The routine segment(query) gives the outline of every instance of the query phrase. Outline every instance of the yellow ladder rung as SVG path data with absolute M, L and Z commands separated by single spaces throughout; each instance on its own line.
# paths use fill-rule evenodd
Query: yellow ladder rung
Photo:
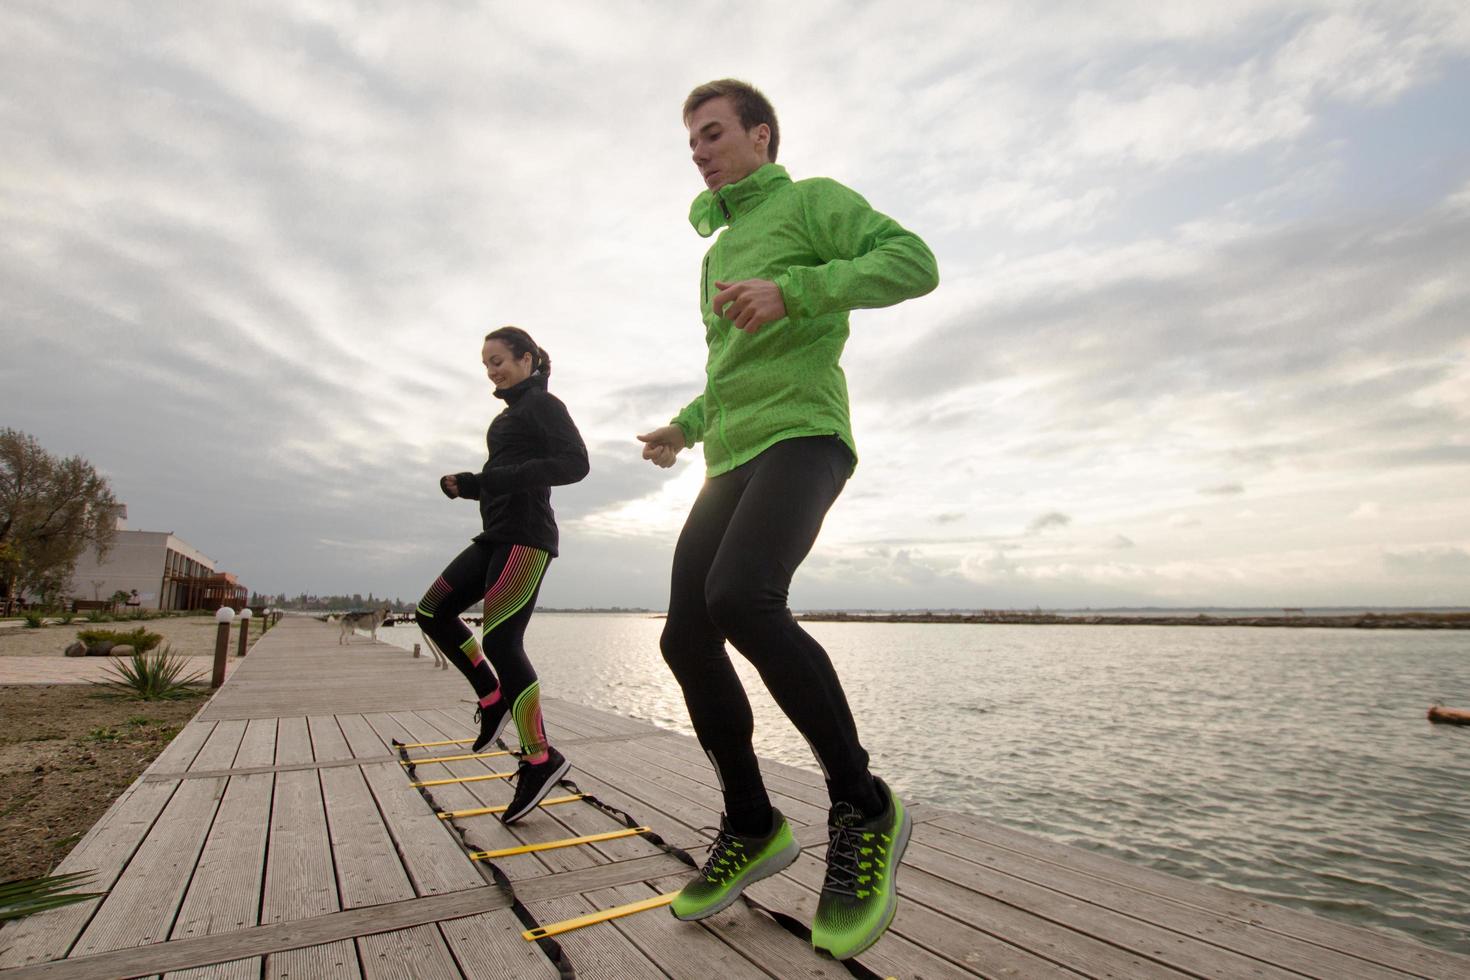
M 628 837 L 650 831 L 647 826 L 617 831 L 546 842 L 523 845 L 516 847 L 490 851 L 473 852 L 469 855 L 472 860 L 484 860 L 493 858 L 580 845 Z
M 674 892 L 627 904 L 591 913 L 564 921 L 528 930 L 522 932 L 523 939 L 530 941 L 546 938 L 591 925 L 670 904 L 678 893 Z
M 464 777 L 445 778 L 433 780 L 413 781 L 407 784 L 412 787 L 427 787 L 477 781 L 504 779 L 512 778 L 516 773 L 493 773 L 483 775 Z
M 496 806 L 452 811 L 441 811 L 436 814 L 441 819 L 447 819 L 501 813 L 508 809 L 508 804 Z M 584 794 L 578 794 L 554 798 L 545 799 L 538 805 L 543 807 L 577 801 L 583 798 Z
M 404 766 L 443 763 L 458 761 L 507 756 L 513 754 L 508 751 L 496 751 L 485 753 L 476 753 L 441 757 L 400 760 L 400 764 Z
M 474 739 L 458 739 L 456 740 L 448 740 L 410 743 L 399 743 L 399 747 L 404 748 L 420 748 L 437 747 L 451 745 L 473 744 Z

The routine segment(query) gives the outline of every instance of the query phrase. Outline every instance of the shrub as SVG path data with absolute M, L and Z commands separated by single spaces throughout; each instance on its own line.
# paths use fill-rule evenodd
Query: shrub
M 68 612 L 64 612 L 59 615 L 58 620 L 61 625 L 70 625 L 76 618 L 75 614 Z
M 89 610 L 85 617 L 85 621 L 93 623 L 108 622 L 112 621 L 113 616 L 104 610 L 98 609 Z
M 195 693 L 187 686 L 203 676 L 203 670 L 185 676 L 189 663 L 188 658 L 173 654 L 170 647 L 166 646 L 152 655 L 137 650 L 128 660 L 111 661 L 107 666 L 112 676 L 102 683 L 132 697 L 143 700 L 168 700 L 189 696 Z
M 77 636 L 89 649 L 105 641 L 109 641 L 114 645 L 129 645 L 138 653 L 146 653 L 162 642 L 162 635 L 146 631 L 142 626 L 129 631 L 92 629 L 79 631 Z
M 27 610 L 22 613 L 26 628 L 40 628 L 45 625 L 45 620 L 47 615 L 44 611 L 36 610 Z

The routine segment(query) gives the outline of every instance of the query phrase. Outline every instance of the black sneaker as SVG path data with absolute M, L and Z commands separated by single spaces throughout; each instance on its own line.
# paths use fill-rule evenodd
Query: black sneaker
M 475 720 L 481 729 L 472 746 L 472 752 L 479 752 L 501 734 L 510 716 L 510 712 L 506 704 L 506 699 L 502 697 L 489 707 L 476 707 Z
M 521 760 L 514 778 L 516 786 L 512 801 L 501 817 L 503 824 L 511 824 L 535 808 L 549 792 L 570 771 L 570 764 L 556 748 L 550 746 L 546 761 L 536 764 Z
M 867 949 L 881 937 L 893 919 L 897 904 L 896 872 L 912 831 L 912 821 L 902 802 L 881 779 L 874 780 L 885 801 L 885 811 L 868 820 L 850 803 L 840 802 L 830 810 L 828 827 L 829 839 L 826 874 L 812 930 L 813 947 L 838 959 L 847 959 Z

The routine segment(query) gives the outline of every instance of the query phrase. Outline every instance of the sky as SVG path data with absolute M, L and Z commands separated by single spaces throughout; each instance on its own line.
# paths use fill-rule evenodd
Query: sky
M 704 343 L 696 303 L 702 241 L 686 221 L 699 182 L 679 110 L 692 86 L 727 75 L 752 81 L 772 99 L 781 123 L 780 161 L 794 177 L 834 177 L 928 241 L 939 261 L 940 288 L 889 310 L 855 311 L 845 357 L 860 463 L 791 589 L 794 608 L 1470 605 L 1470 7 L 1461 2 L 939 3 L 558 4 L 120 3 L 3 1 L 0 8 L 0 418 L 60 455 L 82 454 L 109 478 L 135 529 L 173 531 L 258 592 L 418 597 L 479 528 L 474 504 L 442 497 L 438 476 L 483 465 L 485 427 L 499 408 L 478 358 L 482 335 L 504 323 L 525 327 L 553 357 L 552 389 L 568 406 L 591 450 L 591 477 L 553 494 L 563 541 L 540 597 L 543 606 L 665 606 L 673 542 L 703 477 L 697 451 L 663 471 L 641 461 L 635 434 L 665 423 L 703 387 Z

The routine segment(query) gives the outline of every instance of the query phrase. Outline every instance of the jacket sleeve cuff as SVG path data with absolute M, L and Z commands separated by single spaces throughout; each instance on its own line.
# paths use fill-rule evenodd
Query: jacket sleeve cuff
M 468 499 L 480 499 L 481 483 L 479 475 L 469 472 L 462 472 L 455 475 L 456 482 L 460 497 Z

